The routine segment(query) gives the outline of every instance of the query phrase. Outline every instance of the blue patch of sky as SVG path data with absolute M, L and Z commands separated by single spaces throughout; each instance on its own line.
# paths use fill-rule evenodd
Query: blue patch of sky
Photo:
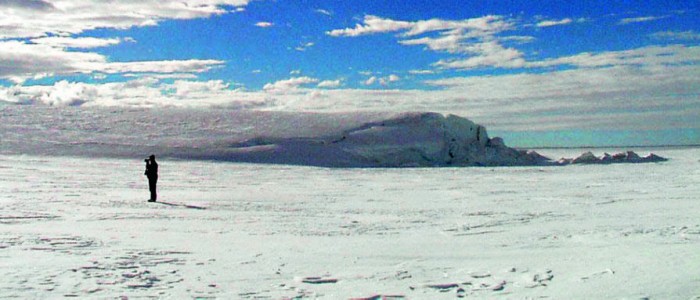
M 244 12 L 225 14 L 202 19 L 161 21 L 157 26 L 135 27 L 128 30 L 101 29 L 85 32 L 79 36 L 133 38 L 137 42 L 124 42 L 118 45 L 81 51 L 94 51 L 105 55 L 114 62 L 157 60 L 217 59 L 226 61 L 226 66 L 196 75 L 202 80 L 221 79 L 228 82 L 239 83 L 252 90 L 258 90 L 268 83 L 296 76 L 308 76 L 324 80 L 345 79 L 345 87 L 355 88 L 364 87 L 361 83 L 371 76 L 381 77 L 395 74 L 411 80 L 400 83 L 400 88 L 429 88 L 420 80 L 453 76 L 494 76 L 525 72 L 539 72 L 570 69 L 570 65 L 541 69 L 508 69 L 488 68 L 473 70 L 444 70 L 438 75 L 409 75 L 407 71 L 418 69 L 434 69 L 433 64 L 441 59 L 459 58 L 464 56 L 426 50 L 423 45 L 407 46 L 399 44 L 398 32 L 355 37 L 329 37 L 325 32 L 334 29 L 353 27 L 369 14 L 397 20 L 414 21 L 434 18 L 460 20 L 493 14 L 516 20 L 521 27 L 499 34 L 503 36 L 518 35 L 535 37 L 530 43 L 504 43 L 521 50 L 529 61 L 573 55 L 583 52 L 596 52 L 626 50 L 654 44 L 675 43 L 651 39 L 649 35 L 655 32 L 671 30 L 694 30 L 698 28 L 698 4 L 694 1 L 667 2 L 663 1 L 578 1 L 575 6 L 566 1 L 539 1 L 535 4 L 528 1 L 413 1 L 409 3 L 397 1 L 370 1 L 359 5 L 351 1 L 255 1 L 250 3 Z M 543 20 L 559 20 L 565 18 L 585 18 L 586 22 L 541 28 L 521 26 Z M 623 25 L 617 23 L 623 18 L 667 15 L 671 17 L 648 22 Z M 259 22 L 272 22 L 273 27 L 261 28 L 253 25 Z M 330 16 L 317 12 L 318 8 L 330 12 Z M 373 75 L 363 75 L 362 71 L 370 71 Z M 51 79 L 33 81 L 49 83 Z M 289 74 L 300 69 L 300 74 Z

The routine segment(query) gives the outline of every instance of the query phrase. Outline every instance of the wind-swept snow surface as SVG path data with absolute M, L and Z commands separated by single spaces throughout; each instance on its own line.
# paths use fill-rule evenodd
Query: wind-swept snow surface
M 160 109 L 143 109 L 67 108 L 7 106 L 0 108 L 0 136 L 4 142 L 0 146 L 0 153 L 54 155 L 58 154 L 112 157 L 139 157 L 149 153 L 155 153 L 161 156 L 189 159 L 207 159 L 246 162 L 342 167 L 369 167 L 535 165 L 548 160 L 532 152 L 521 151 L 506 147 L 501 138 L 490 139 L 485 128 L 462 117 L 432 113 L 354 113 L 332 114 L 263 112 L 232 110 Z
M 334 169 L 296 166 L 222 163 L 204 161 L 160 160 L 159 203 L 147 203 L 148 189 L 141 159 L 98 158 L 2 155 L 0 164 L 0 297 L 27 299 L 71 297 L 116 298 L 121 297 L 253 299 L 323 298 L 410 299 L 500 298 L 517 299 L 694 299 L 699 297 L 700 243 L 700 150 L 696 149 L 659 150 L 674 159 L 660 164 L 572 165 L 563 168 L 537 167 L 485 168 Z M 570 153 L 546 152 L 553 157 L 582 153 L 580 149 Z

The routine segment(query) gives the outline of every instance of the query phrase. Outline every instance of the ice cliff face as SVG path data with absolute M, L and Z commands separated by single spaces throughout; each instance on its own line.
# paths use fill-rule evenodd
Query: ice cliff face
M 162 157 L 321 166 L 330 167 L 396 167 L 553 165 L 560 164 L 531 151 L 518 150 L 507 147 L 501 138 L 490 138 L 484 127 L 462 117 L 435 113 L 352 113 L 330 114 L 270 112 L 230 110 L 156 109 L 60 108 L 35 106 L 3 106 L 0 110 L 0 153 L 21 154 L 126 157 L 141 159 L 152 153 Z
M 485 128 L 467 119 L 453 115 L 446 116 L 435 113 L 403 114 L 395 118 L 368 124 L 346 131 L 338 139 L 331 141 L 342 151 L 353 155 L 363 164 L 382 166 L 458 166 L 481 165 L 528 165 L 540 163 L 544 158 L 523 151 L 519 151 L 506 147 L 500 138 L 490 139 Z

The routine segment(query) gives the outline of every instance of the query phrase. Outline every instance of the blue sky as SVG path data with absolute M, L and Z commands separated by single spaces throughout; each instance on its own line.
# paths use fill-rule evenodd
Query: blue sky
M 120 1 L 107 5 L 102 1 L 0 0 L 0 103 L 65 106 L 176 106 L 323 112 L 367 110 L 384 111 L 433 111 L 458 114 L 487 126 L 493 134 L 503 135 L 508 143 L 521 146 L 558 146 L 644 144 L 700 144 L 700 4 L 696 1 L 484 1 L 250 1 L 246 0 Z

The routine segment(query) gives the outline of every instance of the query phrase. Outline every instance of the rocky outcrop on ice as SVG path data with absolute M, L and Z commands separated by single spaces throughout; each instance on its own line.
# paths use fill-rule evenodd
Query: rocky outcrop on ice
M 49 155 L 96 156 L 140 158 L 152 153 L 163 157 L 261 163 L 288 164 L 333 167 L 397 167 L 557 165 L 575 163 L 602 163 L 662 161 L 659 157 L 640 158 L 631 153 L 600 158 L 587 154 L 575 159 L 553 161 L 535 152 L 508 147 L 500 137 L 490 137 L 485 127 L 459 116 L 434 113 L 388 113 L 366 112 L 324 114 L 230 110 L 204 110 L 165 108 L 154 109 L 61 108 L 30 106 L 0 106 L 0 153 Z
M 638 163 L 661 162 L 668 160 L 653 153 L 651 153 L 645 157 L 641 157 L 636 153 L 632 151 L 622 152 L 612 155 L 608 153 L 604 153 L 603 156 L 597 157 L 590 151 L 582 154 L 575 158 L 561 158 L 557 163 L 562 165 L 569 164 L 601 164 L 624 163 Z

